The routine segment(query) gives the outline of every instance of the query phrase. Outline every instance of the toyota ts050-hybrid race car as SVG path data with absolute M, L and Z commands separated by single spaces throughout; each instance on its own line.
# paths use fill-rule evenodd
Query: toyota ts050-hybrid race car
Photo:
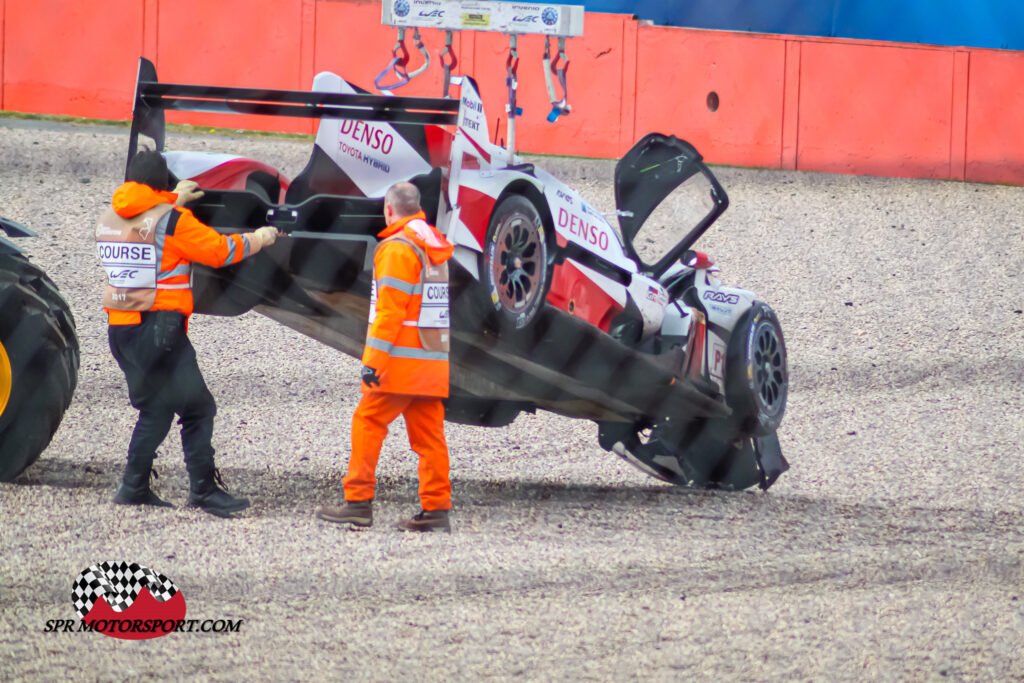
M 770 486 L 788 467 L 776 437 L 788 396 L 786 348 L 777 315 L 750 291 L 722 285 L 712 260 L 692 247 L 729 205 L 725 191 L 690 143 L 662 134 L 647 134 L 616 164 L 615 175 L 616 227 L 571 187 L 491 140 L 477 83 L 467 75 L 453 80 L 460 90 L 457 99 L 370 95 L 333 73 L 319 73 L 310 92 L 159 83 L 152 63 L 141 59 L 128 154 L 133 156 L 144 134 L 165 155 L 175 180 L 193 179 L 206 195 L 188 206 L 199 219 L 224 233 L 247 231 L 269 223 L 288 235 L 254 257 L 224 269 L 193 269 L 196 312 L 231 316 L 254 310 L 359 359 L 366 333 L 373 251 L 383 227 L 383 194 L 394 181 L 409 180 L 419 187 L 427 216 L 455 246 L 450 282 L 452 326 L 450 421 L 483 426 L 507 426 L 520 412 L 540 409 L 597 422 L 599 443 L 653 476 L 679 485 L 737 489 Z M 284 178 L 271 164 L 229 155 L 163 149 L 165 109 L 320 118 L 310 161 L 295 178 Z M 653 212 L 667 209 L 673 229 L 645 228 Z

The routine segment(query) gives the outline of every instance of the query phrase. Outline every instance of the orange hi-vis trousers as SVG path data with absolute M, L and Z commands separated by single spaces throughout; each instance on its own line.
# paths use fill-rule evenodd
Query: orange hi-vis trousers
M 418 455 L 419 495 L 422 508 L 429 511 L 451 509 L 451 486 L 449 476 L 449 455 L 444 433 L 444 405 L 440 398 L 372 392 L 363 394 L 353 416 L 352 429 L 352 450 L 347 473 L 343 480 L 344 496 L 347 501 L 358 501 L 374 499 L 376 480 L 375 473 L 381 449 L 390 423 L 401 414 L 405 418 L 410 446 Z

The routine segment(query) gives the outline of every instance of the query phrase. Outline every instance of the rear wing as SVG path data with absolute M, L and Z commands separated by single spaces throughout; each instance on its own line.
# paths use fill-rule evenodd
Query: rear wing
M 165 140 L 165 110 L 280 116 L 307 118 L 332 118 L 381 121 L 391 123 L 422 125 L 457 125 L 461 101 L 457 99 L 349 94 L 160 83 L 153 62 L 140 57 L 134 100 L 127 164 L 138 151 L 138 136 L 142 134 L 152 138 L 158 151 L 163 152 Z

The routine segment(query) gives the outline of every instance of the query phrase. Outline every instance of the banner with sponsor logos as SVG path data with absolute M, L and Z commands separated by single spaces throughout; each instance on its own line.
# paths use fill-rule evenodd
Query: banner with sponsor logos
M 382 24 L 400 27 L 435 28 L 445 30 L 468 30 L 491 31 L 515 34 L 536 34 L 571 37 L 582 35 L 585 8 L 581 5 L 534 4 L 478 0 L 382 0 Z

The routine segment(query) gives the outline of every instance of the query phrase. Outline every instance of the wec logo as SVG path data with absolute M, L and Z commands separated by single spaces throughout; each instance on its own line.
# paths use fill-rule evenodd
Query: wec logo
M 438 9 L 427 11 L 420 11 L 419 16 L 423 18 L 443 18 L 446 11 Z
M 136 278 L 140 270 L 134 269 L 126 269 L 118 271 L 111 270 L 108 277 L 112 280 L 123 280 Z
M 705 300 L 721 303 L 732 304 L 738 304 L 740 299 L 738 294 L 729 294 L 721 292 L 706 291 L 702 298 Z

